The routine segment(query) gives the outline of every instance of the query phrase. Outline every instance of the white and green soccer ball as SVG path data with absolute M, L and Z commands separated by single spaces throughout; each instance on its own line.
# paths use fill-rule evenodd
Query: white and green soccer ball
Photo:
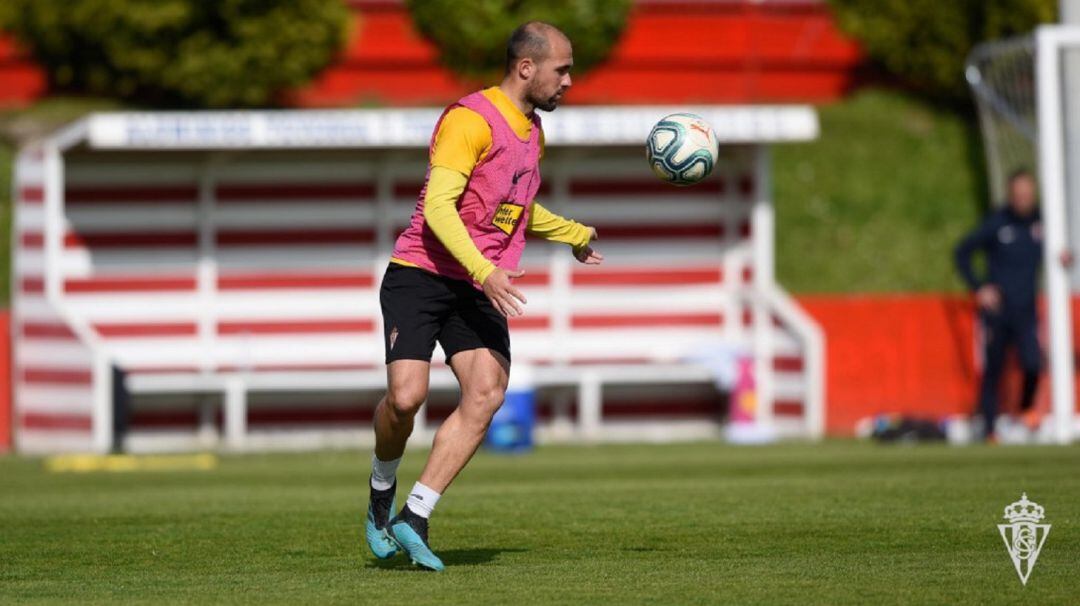
M 718 156 L 718 141 L 710 125 L 698 115 L 687 113 L 675 113 L 662 118 L 652 129 L 647 140 L 647 156 L 651 169 L 661 179 L 674 185 L 683 186 L 695 184 L 710 174 L 716 164 Z

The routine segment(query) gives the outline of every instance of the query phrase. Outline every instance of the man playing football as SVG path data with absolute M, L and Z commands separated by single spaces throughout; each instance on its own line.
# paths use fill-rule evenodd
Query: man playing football
M 570 245 L 575 257 L 584 264 L 599 264 L 603 257 L 589 246 L 596 237 L 596 230 L 552 213 L 534 201 L 540 185 L 539 163 L 544 147 L 540 119 L 535 110 L 553 111 L 571 85 L 572 47 L 565 35 L 550 24 L 530 21 L 515 30 L 508 41 L 505 77 L 499 85 L 466 96 L 446 109 L 436 125 L 430 146 L 430 163 L 426 181 L 408 227 L 399 237 L 380 289 L 389 390 L 374 413 L 376 439 L 365 538 L 376 557 L 388 558 L 403 549 L 418 566 L 441 571 L 444 565 L 428 545 L 428 520 L 439 499 L 478 448 L 507 388 L 511 358 L 507 318 L 522 315 L 525 298 L 512 282 L 524 273 L 517 268 L 525 243 L 526 233 Z M 461 387 L 460 404 L 438 429 L 425 468 L 400 512 L 393 516 L 397 469 L 413 426 L 414 415 L 427 398 L 431 355 L 438 340 Z

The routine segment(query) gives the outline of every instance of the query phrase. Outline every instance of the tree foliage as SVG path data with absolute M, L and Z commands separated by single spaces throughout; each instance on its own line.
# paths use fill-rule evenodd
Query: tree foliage
M 889 72 L 930 98 L 953 103 L 967 101 L 968 95 L 963 73 L 966 56 L 977 43 L 1030 31 L 1038 24 L 1055 21 L 1058 0 L 830 0 L 841 28 L 861 42 L 870 56 Z
M 303 84 L 330 60 L 345 42 L 349 11 L 340 0 L 1 0 L 7 5 L 2 14 L 6 26 L 46 69 L 54 89 L 110 96 L 153 105 L 220 107 L 272 105 L 279 90 Z
M 405 0 L 417 29 L 438 47 L 442 62 L 451 70 L 466 77 L 487 80 L 502 76 L 505 60 L 505 45 L 510 34 L 518 25 L 531 20 L 541 20 L 555 25 L 570 38 L 574 51 L 574 74 L 587 72 L 605 59 L 625 28 L 631 5 L 631 0 L 473 0 L 466 2 L 459 0 Z

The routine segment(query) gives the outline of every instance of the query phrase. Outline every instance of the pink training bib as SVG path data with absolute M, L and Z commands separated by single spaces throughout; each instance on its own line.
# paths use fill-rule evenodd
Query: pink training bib
M 466 96 L 445 110 L 436 125 L 429 147 L 429 153 L 433 148 L 440 124 L 451 109 L 462 106 L 474 111 L 483 117 L 491 129 L 493 144 L 484 159 L 476 165 L 457 204 L 459 214 L 471 238 L 483 256 L 502 269 L 517 268 L 525 245 L 525 232 L 531 204 L 539 189 L 541 180 L 539 168 L 541 120 L 534 112 L 531 118 L 533 124 L 528 141 L 522 141 L 496 107 L 480 91 Z M 424 220 L 423 208 L 430 171 L 430 167 L 409 225 L 396 241 L 393 256 L 445 277 L 473 281 L 462 265 L 447 251 Z

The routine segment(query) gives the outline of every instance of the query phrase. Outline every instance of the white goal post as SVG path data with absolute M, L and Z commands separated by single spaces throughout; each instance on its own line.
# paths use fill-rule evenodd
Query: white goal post
M 1008 174 L 1019 168 L 1035 169 L 1040 183 L 1044 241 L 1044 269 L 1046 289 L 1051 393 L 1054 442 L 1064 444 L 1072 442 L 1077 431 L 1072 312 L 1072 297 L 1080 270 L 1074 262 L 1072 270 L 1062 262 L 1061 254 L 1070 249 L 1076 254 L 1074 243 L 1080 241 L 1080 117 L 1074 109 L 1080 107 L 1080 26 L 1041 25 L 1030 35 L 986 43 L 975 48 L 968 59 L 966 75 L 975 97 L 986 150 L 990 188 L 996 202 L 1002 200 Z

